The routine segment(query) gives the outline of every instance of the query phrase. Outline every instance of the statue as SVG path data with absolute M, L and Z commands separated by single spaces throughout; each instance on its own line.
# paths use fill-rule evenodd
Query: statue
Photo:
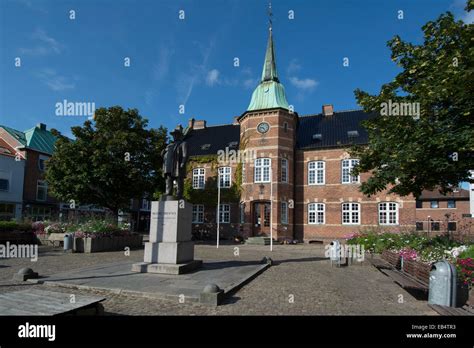
M 178 200 L 183 197 L 184 179 L 186 176 L 187 148 L 187 144 L 184 140 L 184 136 L 182 126 L 180 125 L 170 133 L 173 137 L 173 141 L 167 145 L 161 154 L 163 158 L 163 164 L 162 168 L 164 177 L 166 182 L 166 187 L 165 192 L 162 196 L 162 199 L 166 200 L 173 197 L 173 183 L 175 180 L 177 184 L 177 188 L 175 196 Z

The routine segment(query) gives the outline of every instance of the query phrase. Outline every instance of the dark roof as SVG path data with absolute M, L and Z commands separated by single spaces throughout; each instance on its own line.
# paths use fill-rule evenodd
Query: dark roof
M 320 114 L 299 117 L 299 122 L 297 136 L 297 148 L 302 149 L 312 149 L 334 147 L 345 146 L 349 146 L 353 144 L 368 144 L 368 135 L 366 130 L 361 126 L 360 122 L 375 116 L 375 114 L 368 114 L 361 110 L 335 112 L 330 116 L 324 116 Z M 357 131 L 358 136 L 350 137 L 347 133 L 353 131 Z M 320 139 L 314 139 L 312 135 L 321 134 Z
M 361 126 L 360 122 L 373 117 L 373 114 L 368 114 L 360 110 L 336 112 L 330 116 L 325 116 L 318 114 L 299 117 L 299 123 L 297 131 L 297 148 L 302 149 L 313 149 L 335 147 L 345 147 L 355 144 L 368 144 L 368 138 L 367 131 Z M 227 124 L 229 125 L 211 126 L 206 128 L 195 130 L 191 130 L 186 136 L 186 140 L 188 144 L 189 155 L 194 156 L 216 154 L 218 150 L 223 150 L 228 146 L 230 142 L 237 142 L 237 148 L 240 140 L 240 125 Z M 354 137 L 350 137 L 348 132 L 355 132 L 358 134 Z M 312 137 L 316 134 L 321 134 L 321 139 L 315 139 Z M 202 145 L 210 144 L 208 148 L 203 148 Z
M 454 192 L 446 193 L 445 195 L 441 194 L 438 190 L 428 191 L 430 190 L 424 190 L 421 195 L 417 198 L 420 200 L 445 200 L 452 199 L 465 200 L 469 200 L 469 191 L 464 189 L 458 189 Z
M 228 124 L 230 125 L 210 126 L 202 129 L 192 130 L 186 135 L 185 139 L 188 145 L 189 156 L 195 156 L 215 154 L 220 150 L 225 150 L 226 147 L 230 147 L 230 142 L 237 142 L 236 149 L 238 149 L 240 138 L 240 125 Z M 202 146 L 209 144 L 209 146 L 205 148 Z

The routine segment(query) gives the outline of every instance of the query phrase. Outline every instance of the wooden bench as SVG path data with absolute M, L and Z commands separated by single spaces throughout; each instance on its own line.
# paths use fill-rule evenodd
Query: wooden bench
M 386 269 L 390 270 L 394 268 L 391 264 L 384 260 L 379 258 L 367 258 L 367 259 L 372 265 L 378 269 Z
M 381 255 L 382 260 L 383 259 L 393 266 L 394 268 L 399 269 L 400 269 L 401 263 L 401 259 L 399 255 L 397 253 L 386 250 L 384 250 Z
M 446 316 L 474 316 L 474 312 L 470 312 L 470 310 L 463 307 L 464 308 L 459 308 L 444 306 L 432 304 L 428 304 L 429 307 L 441 315 Z
M 381 272 L 390 277 L 396 283 L 405 289 L 411 289 L 420 290 L 428 293 L 429 285 L 418 280 L 406 274 L 396 270 L 382 269 L 381 268 Z
M 5 316 L 33 316 L 43 315 L 47 316 L 62 315 L 99 315 L 103 313 L 103 306 L 99 303 L 106 299 L 104 297 L 80 295 L 66 292 L 57 292 L 46 290 L 36 289 L 32 289 L 12 292 L 0 294 L 0 315 Z M 74 301 L 70 300 L 74 297 Z

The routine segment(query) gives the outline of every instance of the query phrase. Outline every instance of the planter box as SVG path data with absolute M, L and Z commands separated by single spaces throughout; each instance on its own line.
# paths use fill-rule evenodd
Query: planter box
M 396 268 L 396 269 L 400 269 L 401 265 L 401 258 L 399 254 L 398 253 L 387 250 L 384 250 L 382 253 L 381 257 L 386 261 Z
M 403 259 L 402 265 L 403 265 L 402 271 L 408 274 L 426 284 L 429 284 L 429 279 L 431 268 L 431 264 L 428 264 L 413 260 L 407 260 Z
M 115 251 L 122 250 L 126 247 L 132 248 L 141 247 L 143 243 L 143 236 L 139 234 L 134 235 L 114 237 L 94 238 L 74 238 L 74 242 L 73 247 L 74 252 L 79 252 L 90 253 L 104 251 Z

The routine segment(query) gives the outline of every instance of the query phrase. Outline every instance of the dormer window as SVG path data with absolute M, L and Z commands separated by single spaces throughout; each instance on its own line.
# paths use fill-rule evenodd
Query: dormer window
M 347 134 L 349 138 L 355 138 L 359 136 L 359 134 L 357 130 L 350 130 L 352 131 L 348 131 Z

